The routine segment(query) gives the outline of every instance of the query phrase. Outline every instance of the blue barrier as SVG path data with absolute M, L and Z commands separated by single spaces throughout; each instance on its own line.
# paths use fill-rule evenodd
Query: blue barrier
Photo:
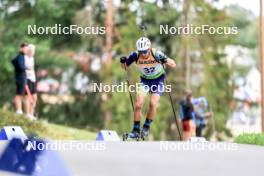
M 96 139 L 98 141 L 120 141 L 120 139 L 118 135 L 115 131 L 107 130 L 101 130 L 98 134 L 98 135 Z
M 2 128 L 0 132 L 0 140 L 11 140 L 13 138 L 18 138 L 23 140 L 27 139 L 27 137 L 21 127 L 17 126 L 6 126 Z
M 0 158 L 0 170 L 11 172 L 19 174 L 33 175 L 42 176 L 64 175 L 66 176 L 70 175 L 68 171 L 64 165 L 62 161 L 55 151 L 47 149 L 39 149 L 39 147 L 35 147 L 30 146 L 29 141 L 33 145 L 37 146 L 41 144 L 45 146 L 46 142 L 42 140 L 33 140 L 31 139 L 24 142 L 20 139 L 13 138 L 9 143 L 3 152 Z

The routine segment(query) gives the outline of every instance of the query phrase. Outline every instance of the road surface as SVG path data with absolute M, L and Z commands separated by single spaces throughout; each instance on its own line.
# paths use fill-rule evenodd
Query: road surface
M 105 144 L 105 151 L 83 151 L 61 152 L 61 154 L 69 168 L 74 175 L 115 176 L 135 176 L 139 175 L 162 176 L 229 176 L 247 176 L 251 175 L 256 176 L 264 176 L 264 147 L 248 145 L 242 145 L 227 143 L 221 143 L 218 149 L 214 150 L 214 147 L 203 149 L 199 148 L 190 150 L 179 142 L 162 143 L 158 142 L 109 142 Z M 229 146 L 228 149 L 221 148 L 221 146 Z M 164 147 L 169 144 L 170 149 Z
M 236 143 L 213 143 L 167 142 L 105 142 L 94 142 L 74 141 L 75 145 L 74 150 L 59 150 L 58 152 L 64 163 L 71 173 L 75 176 L 85 176 L 89 175 L 94 176 L 136 176 L 140 175 L 151 176 L 236 176 L 264 176 L 264 147 L 260 146 L 235 144 Z M 3 145 L 0 145 L 0 149 L 3 149 Z M 75 147 L 79 145 L 79 149 Z M 4 175 L 0 171 L 0 175 Z

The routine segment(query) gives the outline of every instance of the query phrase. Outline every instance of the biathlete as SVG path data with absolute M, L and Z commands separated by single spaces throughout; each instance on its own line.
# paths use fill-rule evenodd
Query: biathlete
M 150 127 L 153 120 L 156 115 L 157 107 L 160 97 L 164 91 L 164 87 L 165 73 L 164 69 L 163 64 L 172 68 L 176 68 L 176 64 L 174 60 L 169 58 L 162 52 L 154 48 L 151 48 L 151 43 L 149 39 L 145 37 L 142 37 L 137 40 L 136 45 L 137 51 L 132 52 L 128 57 L 121 57 L 120 61 L 122 68 L 126 70 L 128 66 L 130 66 L 133 62 L 137 65 L 141 74 L 140 79 L 140 87 L 137 91 L 135 106 L 134 111 L 134 123 L 133 128 L 131 133 L 128 133 L 128 138 L 139 138 L 143 136 L 146 137 L 148 136 Z M 143 105 L 145 96 L 149 92 L 150 94 L 150 102 L 149 107 L 144 124 L 142 130 L 140 129 L 141 112 Z

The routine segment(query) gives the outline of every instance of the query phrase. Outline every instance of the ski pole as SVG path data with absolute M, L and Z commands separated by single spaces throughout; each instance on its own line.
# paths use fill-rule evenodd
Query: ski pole
M 147 29 L 145 25 L 141 25 L 140 28 L 143 32 L 143 36 L 146 37 L 147 37 L 146 29 L 147 31 Z
M 133 113 L 134 113 L 134 106 L 133 99 L 132 95 L 130 91 L 130 84 L 131 86 L 129 79 L 128 69 L 126 68 L 127 79 L 128 89 L 130 99 Z
M 171 94 L 171 92 L 168 92 L 169 97 L 171 106 L 173 113 L 174 119 L 176 124 L 177 130 L 179 134 L 180 140 L 182 140 L 182 135 L 181 131 L 179 127 L 179 124 L 177 118 L 176 113 L 173 102 Z M 163 63 L 162 65 L 164 70 L 165 80 L 165 86 L 168 85 L 167 78 L 166 80 L 167 76 Z
M 128 91 L 129 95 L 132 108 L 133 114 L 134 112 L 134 106 L 133 99 L 132 95 L 130 91 L 130 86 L 131 84 L 130 83 L 128 70 L 127 66 L 125 66 L 126 74 L 126 78 L 128 86 Z M 121 57 L 120 60 L 121 63 L 125 64 L 126 62 L 126 57 Z

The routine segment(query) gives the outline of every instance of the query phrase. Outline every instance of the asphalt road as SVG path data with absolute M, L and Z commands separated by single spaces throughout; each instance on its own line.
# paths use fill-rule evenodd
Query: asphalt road
M 264 147 L 249 145 L 241 145 L 233 143 L 199 143 L 167 142 L 100 142 L 76 142 L 75 140 L 73 150 L 62 150 L 58 151 L 66 166 L 74 176 L 85 176 L 89 175 L 94 176 L 171 176 L 230 176 L 264 176 Z M 0 145 L 0 150 L 3 146 Z M 4 173 L 0 171 L 1 175 Z
M 185 148 L 183 143 L 177 142 L 164 143 L 156 142 L 109 142 L 105 144 L 105 150 L 92 151 L 84 151 L 60 152 L 73 175 L 116 176 L 139 176 L 137 175 L 164 176 L 215 176 L 263 176 L 264 174 L 264 147 L 245 145 L 241 145 L 229 143 L 217 143 L 218 148 L 212 146 L 214 144 L 206 144 L 204 148 L 197 146 L 196 149 L 190 149 L 191 146 L 195 148 L 195 144 L 185 146 Z M 163 146 L 170 146 L 167 148 Z

